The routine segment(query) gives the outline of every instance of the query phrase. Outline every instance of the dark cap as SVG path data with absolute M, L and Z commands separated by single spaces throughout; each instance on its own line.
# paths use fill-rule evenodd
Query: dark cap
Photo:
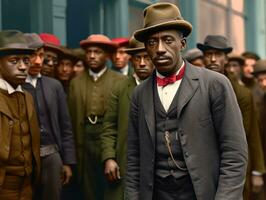
M 202 51 L 205 52 L 205 51 L 210 49 L 214 49 L 222 51 L 226 53 L 229 53 L 234 49 L 230 46 L 229 46 L 227 38 L 221 35 L 207 35 L 205 39 L 203 44 L 199 43 L 197 43 L 197 47 Z

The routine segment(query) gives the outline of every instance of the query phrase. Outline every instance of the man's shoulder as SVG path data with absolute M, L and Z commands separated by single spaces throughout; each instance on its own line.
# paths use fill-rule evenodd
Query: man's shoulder
M 127 77 L 118 72 L 115 71 L 111 69 L 107 69 L 106 73 L 108 77 L 111 77 L 115 79 L 119 79 L 123 80 L 127 78 Z
M 57 79 L 50 77 L 42 75 L 41 79 L 46 83 L 43 84 L 56 85 L 57 86 L 61 84 Z

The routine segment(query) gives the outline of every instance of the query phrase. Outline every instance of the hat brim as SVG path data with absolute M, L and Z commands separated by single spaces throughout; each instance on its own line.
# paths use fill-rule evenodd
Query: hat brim
M 5 55 L 16 54 L 24 54 L 29 55 L 33 54 L 36 50 L 37 49 L 29 48 L 0 48 L 0 52 L 1 56 Z
M 144 42 L 147 37 L 148 36 L 156 32 L 163 30 L 170 29 L 174 29 L 178 30 L 183 33 L 184 37 L 186 37 L 191 33 L 192 29 L 192 25 L 188 22 L 184 20 L 172 20 L 174 21 L 170 21 L 161 23 L 138 30 L 134 32 L 134 36 L 138 41 L 143 42 Z
M 258 74 L 266 73 L 266 69 L 262 69 L 264 70 L 255 71 L 250 73 L 253 74 L 255 76 L 260 75 Z
M 58 53 L 59 54 L 63 53 L 61 48 L 59 47 L 61 46 L 57 46 L 52 44 L 47 43 L 43 45 L 44 49 L 46 49 L 54 51 Z
M 128 54 L 133 54 L 137 53 L 141 51 L 146 51 L 145 47 L 140 47 L 136 48 L 132 48 L 124 49 L 124 51 Z
M 84 49 L 86 49 L 86 47 L 91 46 L 98 46 L 102 48 L 107 50 L 110 53 L 114 52 L 118 47 L 118 45 L 113 42 L 112 43 L 108 42 L 97 42 L 85 40 L 81 40 L 83 41 L 80 41 L 80 46 Z
M 199 43 L 197 44 L 197 48 L 204 52 L 211 49 L 214 49 L 225 52 L 225 53 L 229 53 L 232 52 L 233 48 L 232 47 L 222 48 L 217 47 L 213 46 L 206 45 Z

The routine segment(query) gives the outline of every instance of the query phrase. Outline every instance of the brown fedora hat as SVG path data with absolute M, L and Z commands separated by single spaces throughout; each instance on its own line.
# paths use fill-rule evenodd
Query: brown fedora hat
M 251 73 L 255 76 L 257 76 L 257 75 L 262 73 L 266 73 L 266 59 L 261 59 L 263 60 L 258 60 L 255 65 L 254 67 L 254 71 Z
M 204 52 L 205 51 L 211 49 L 216 49 L 222 51 L 226 53 L 229 53 L 234 49 L 230 46 L 229 46 L 227 38 L 221 35 L 207 35 L 205 39 L 203 44 L 199 43 L 197 43 L 197 48 Z
M 124 51 L 129 54 L 131 54 L 131 55 L 136 53 L 140 51 L 145 51 L 145 48 L 144 43 L 141 42 L 135 39 L 133 35 L 129 41 L 129 48 L 125 49 Z
M 136 39 L 142 42 L 144 42 L 145 38 L 149 35 L 155 32 L 168 29 L 176 29 L 183 33 L 184 37 L 188 36 L 191 32 L 192 30 L 192 26 L 189 22 L 184 20 L 181 15 L 179 8 L 175 5 L 170 3 L 156 3 L 147 7 L 144 11 L 144 18 L 143 29 L 142 29 L 135 31 L 134 35 Z
M 25 37 L 28 43 L 28 46 L 31 48 L 38 49 L 44 46 L 44 42 L 41 39 L 38 34 L 34 33 L 24 33 L 24 37 Z
M 17 30 L 3 30 L 5 31 L 0 31 L 0 51 L 1 55 L 6 55 L 16 53 L 31 54 L 36 50 L 34 49 L 29 47 L 28 43 L 22 32 L 21 32 Z
M 87 39 L 83 40 L 80 41 L 80 46 L 84 49 L 89 46 L 99 46 L 105 49 L 110 52 L 111 52 L 115 51 L 118 46 L 116 43 L 111 41 L 107 36 L 100 34 L 91 34 Z
M 228 62 L 231 61 L 237 61 L 242 67 L 245 63 L 245 61 L 244 57 L 243 57 L 240 55 L 233 53 L 229 53 L 228 56 Z

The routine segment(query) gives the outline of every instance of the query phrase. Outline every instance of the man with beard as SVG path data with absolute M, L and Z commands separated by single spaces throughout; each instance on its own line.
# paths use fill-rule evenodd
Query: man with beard
M 32 199 L 32 187 L 34 182 L 39 178 L 40 168 L 40 136 L 38 123 L 33 100 L 30 94 L 22 89 L 21 86 L 25 81 L 30 64 L 30 56 L 34 53 L 34 49 L 29 48 L 26 40 L 21 32 L 12 30 L 0 31 L 0 199 L 7 200 L 27 200 Z
M 203 68 L 192 66 L 181 57 L 181 52 L 186 46 L 186 37 L 192 32 L 192 25 L 183 19 L 177 6 L 170 3 L 157 3 L 149 6 L 144 10 L 144 28 L 136 31 L 134 35 L 137 40 L 144 42 L 146 50 L 156 68 L 153 74 L 141 84 L 135 88 L 131 100 L 128 131 L 128 147 L 125 198 L 129 200 L 214 200 L 238 200 L 242 199 L 242 192 L 246 170 L 247 156 L 247 144 L 240 111 L 231 85 L 228 79 L 222 75 Z
M 99 34 L 93 34 L 80 42 L 80 45 L 86 52 L 87 61 L 89 69 L 83 72 L 78 76 L 73 79 L 70 83 L 69 96 L 69 106 L 72 119 L 74 132 L 75 136 L 78 160 L 78 178 L 81 184 L 84 195 L 84 199 L 89 200 L 95 199 L 99 200 L 103 200 L 106 183 L 103 173 L 103 168 L 101 160 L 100 134 L 103 132 L 103 117 L 106 111 L 107 106 L 107 102 L 110 97 L 110 93 L 115 83 L 123 79 L 123 76 L 107 68 L 106 63 L 109 58 L 110 53 L 113 53 L 117 47 L 107 36 Z
M 55 35 L 48 33 L 40 33 L 39 36 L 43 42 L 44 44 L 44 59 L 41 74 L 47 76 L 51 77 L 55 77 L 55 68 L 58 66 L 59 62 L 59 54 L 62 53 L 60 46 L 60 41 Z
M 232 52 L 232 47 L 228 45 L 228 41 L 224 36 L 218 35 L 208 35 L 205 39 L 203 44 L 199 43 L 197 45 L 198 48 L 203 51 L 204 57 L 204 61 L 206 68 L 219 73 L 227 75 L 232 85 L 237 98 L 238 104 L 242 113 L 243 121 L 244 126 L 248 144 L 249 160 L 247 171 L 246 180 L 244 190 L 244 199 L 249 200 L 251 196 L 252 192 L 258 193 L 261 189 L 263 185 L 262 175 L 265 171 L 263 154 L 258 124 L 257 121 L 257 115 L 253 98 L 251 91 L 242 84 L 240 84 L 239 79 L 240 75 L 235 74 L 235 71 L 226 74 L 225 65 L 228 64 L 228 53 Z M 232 65 L 232 57 L 229 64 Z
M 139 42 L 132 37 L 129 43 L 129 48 L 124 51 L 131 55 L 131 60 L 135 73 L 123 81 L 118 83 L 113 89 L 109 101 L 104 119 L 103 130 L 101 137 L 102 160 L 104 163 L 104 172 L 105 176 L 108 181 L 107 188 L 105 194 L 107 200 L 124 200 L 124 177 L 126 169 L 127 134 L 128 119 L 130 100 L 134 88 L 151 75 L 154 67 L 146 51 L 143 43 Z
M 44 60 L 44 44 L 37 34 L 25 34 L 30 47 L 36 49 L 31 60 L 32 64 L 28 72 L 26 83 L 23 84 L 23 88 L 31 93 L 34 99 L 36 109 L 41 133 L 41 146 L 40 150 L 42 170 L 41 173 L 41 181 L 39 186 L 38 186 L 35 198 L 37 200 L 59 200 L 61 194 L 62 186 L 69 183 L 72 173 L 71 165 L 76 164 L 74 141 L 72 130 L 72 127 L 68 110 L 66 98 L 63 88 L 60 82 L 52 78 L 42 75 L 41 72 Z

